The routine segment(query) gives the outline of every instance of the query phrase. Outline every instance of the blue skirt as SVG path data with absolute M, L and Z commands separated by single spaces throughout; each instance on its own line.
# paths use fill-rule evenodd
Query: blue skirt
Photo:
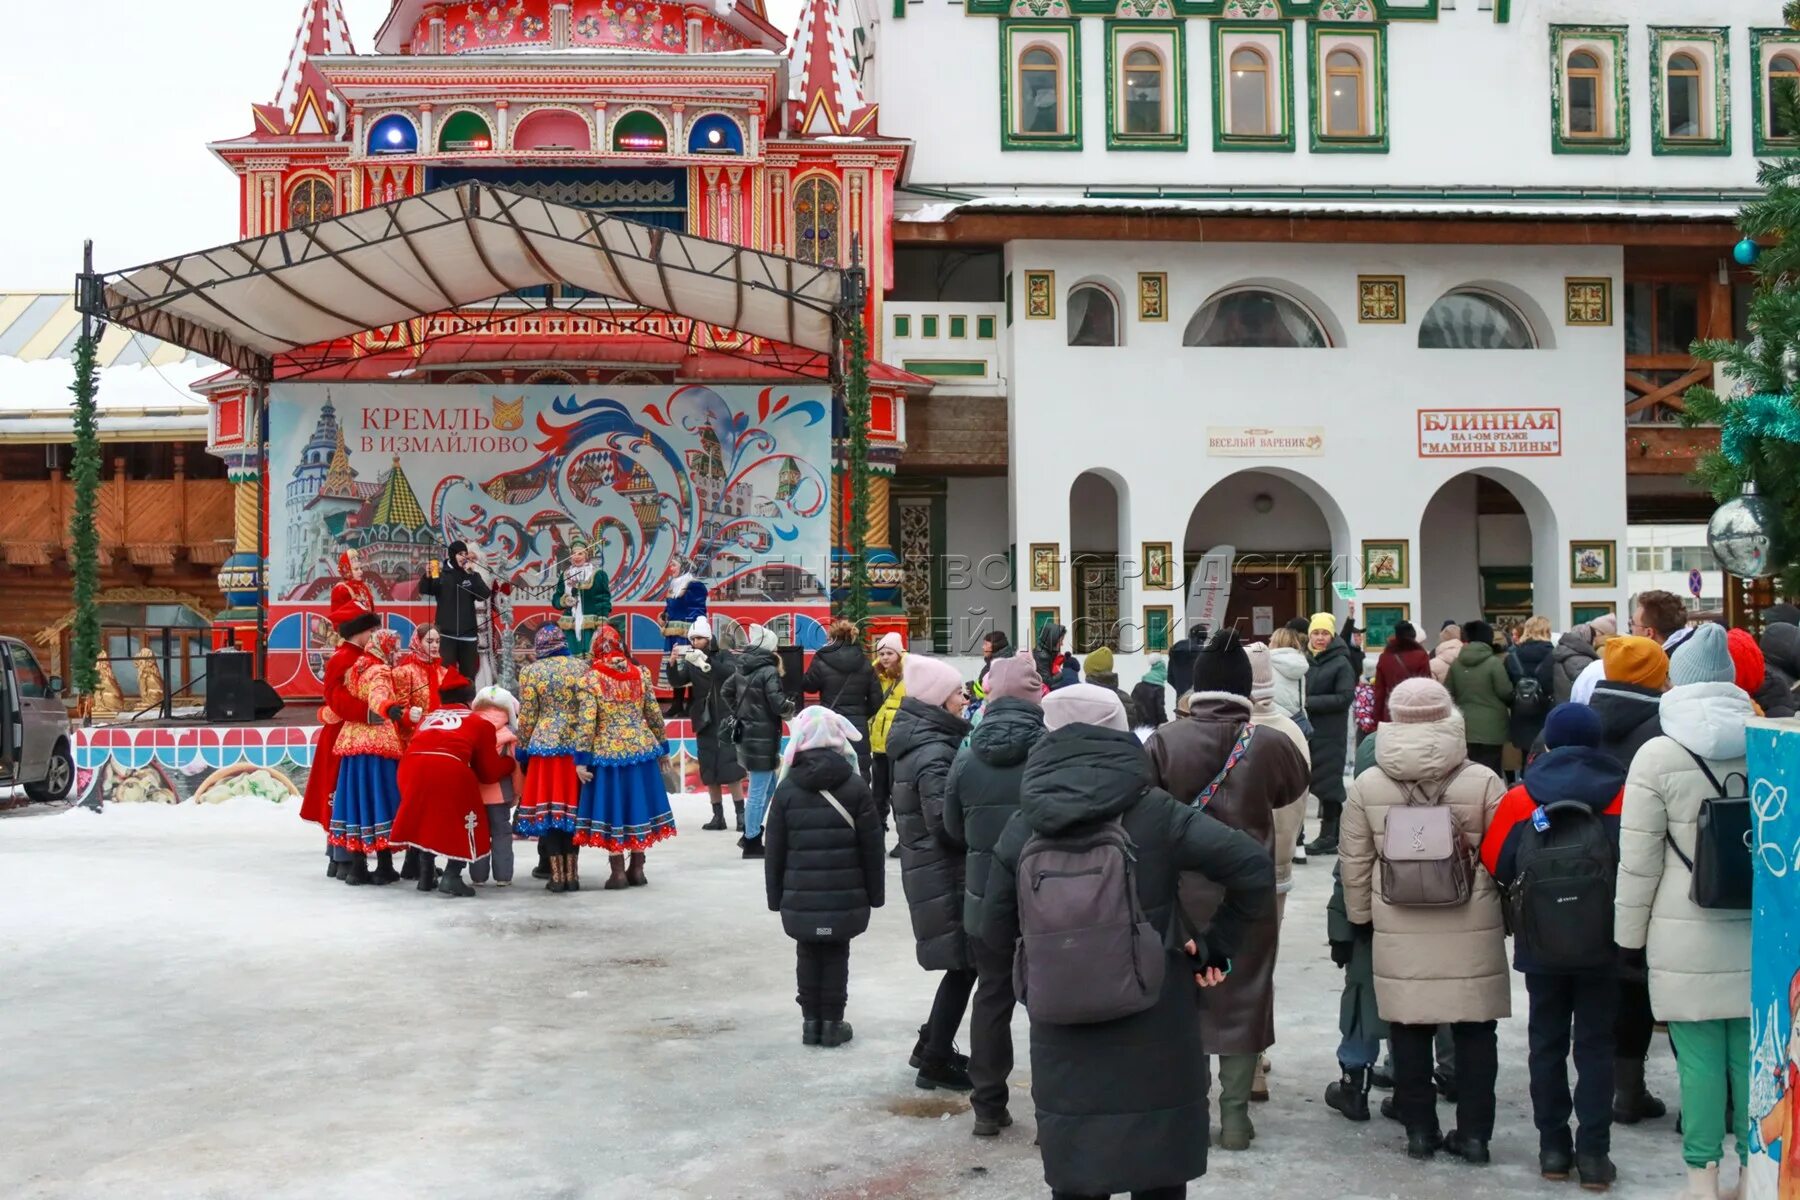
M 611 853 L 640 852 L 676 834 L 675 820 L 662 782 L 659 756 L 636 762 L 622 763 L 599 761 L 592 764 L 593 780 L 582 787 L 575 839 L 576 845 L 601 847 Z
M 343 847 L 353 853 L 365 853 L 390 849 L 389 835 L 401 800 L 397 779 L 398 760 L 377 755 L 355 754 L 339 758 L 337 785 L 332 804 L 331 843 Z

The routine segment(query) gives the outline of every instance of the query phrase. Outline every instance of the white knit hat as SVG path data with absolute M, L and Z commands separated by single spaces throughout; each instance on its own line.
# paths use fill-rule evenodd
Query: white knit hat
M 519 703 L 510 691 L 497 685 L 491 685 L 481 689 L 475 695 L 472 707 L 490 705 L 506 710 L 509 722 L 517 719 Z
M 687 634 L 690 639 L 703 637 L 710 639 L 714 636 L 708 617 L 703 614 L 691 624 Z
M 778 649 L 779 641 L 775 632 L 766 626 L 759 624 L 751 624 L 747 637 L 749 646 L 765 650 L 773 653 Z

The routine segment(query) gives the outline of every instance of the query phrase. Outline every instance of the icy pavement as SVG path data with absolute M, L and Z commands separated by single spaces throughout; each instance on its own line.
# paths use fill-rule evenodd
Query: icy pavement
M 456 901 L 418 894 L 410 885 L 352 889 L 325 878 L 322 839 L 293 813 L 256 802 L 65 812 L 6 821 L 1 831 L 0 1086 L 7 1132 L 0 1150 L 0 1197 L 427 1197 L 431 1200 L 753 1198 L 1010 1200 L 1046 1196 L 1033 1147 L 1025 1015 L 1016 1022 L 1015 1127 L 995 1142 L 972 1139 L 964 1099 L 915 1089 L 905 1060 L 935 985 L 915 964 L 896 863 L 890 863 L 890 904 L 852 949 L 850 1017 L 857 1037 L 841 1051 L 800 1046 L 791 945 L 764 904 L 760 864 L 740 860 L 732 833 L 703 833 L 704 800 L 677 802 L 683 835 L 650 854 L 650 888 L 602 893 L 603 857 L 583 854 L 588 891 L 553 897 L 534 881 Z M 1259 1137 L 1248 1154 L 1218 1152 L 1192 1196 L 1466 1200 L 1577 1193 L 1537 1179 L 1527 1090 L 1523 985 L 1515 987 L 1515 1018 L 1501 1024 L 1501 1106 L 1492 1168 L 1409 1162 L 1397 1124 L 1350 1125 L 1321 1103 L 1334 1068 L 1339 977 L 1322 945 L 1329 862 L 1297 869 L 1280 972 L 1272 1103 L 1252 1107 Z M 1666 1195 L 1681 1178 L 1673 1118 L 1614 1134 L 1622 1197 Z M 1673 1100 L 1673 1066 L 1661 1038 L 1651 1061 L 1655 1091 Z

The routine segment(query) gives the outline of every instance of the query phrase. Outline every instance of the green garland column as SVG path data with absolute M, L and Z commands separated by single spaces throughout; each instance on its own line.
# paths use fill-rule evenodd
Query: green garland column
M 74 616 L 70 673 L 75 694 L 85 698 L 93 696 L 99 683 L 96 661 L 100 650 L 98 534 L 96 524 L 101 468 L 96 399 L 97 387 L 96 352 L 101 330 L 92 317 L 83 317 L 83 332 L 75 347 L 75 363 L 72 472 L 75 495 L 70 525 L 71 562 L 73 577 Z
M 848 533 L 849 571 L 845 616 L 860 627 L 867 620 L 869 608 L 869 573 L 867 559 L 867 527 L 869 479 L 869 440 L 870 402 L 867 356 L 869 339 L 859 310 L 849 329 L 849 357 L 846 387 L 846 417 L 848 428 L 848 469 L 850 478 L 849 529 Z

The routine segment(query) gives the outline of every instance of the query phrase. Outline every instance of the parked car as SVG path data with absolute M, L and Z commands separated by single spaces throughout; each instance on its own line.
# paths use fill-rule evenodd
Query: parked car
M 30 648 L 19 639 L 0 637 L 0 739 L 0 786 L 21 785 L 30 799 L 39 802 L 59 802 L 69 799 L 75 779 L 68 711 L 60 696 L 62 680 L 47 676 Z

